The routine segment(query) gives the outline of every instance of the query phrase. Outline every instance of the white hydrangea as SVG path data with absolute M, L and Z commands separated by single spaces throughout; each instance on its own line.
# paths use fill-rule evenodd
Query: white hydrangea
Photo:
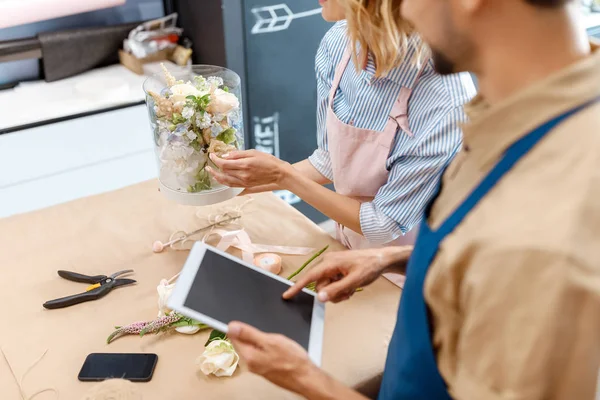
M 196 183 L 196 175 L 199 168 L 207 162 L 207 156 L 202 152 L 196 151 L 188 145 L 185 141 L 179 140 L 174 140 L 162 147 L 159 157 L 161 162 L 161 179 L 165 185 L 179 187 L 184 191 L 187 187 Z
M 196 139 L 198 135 L 191 130 L 189 130 L 186 135 L 189 140 L 192 141 Z
M 187 133 L 190 127 L 190 124 L 188 123 L 181 123 L 183 124 L 178 124 L 173 132 L 173 134 L 179 137 L 181 137 Z
M 224 114 L 215 114 L 212 116 L 212 120 L 216 122 L 220 122 L 227 116 Z
M 210 126 L 211 130 L 211 134 L 214 138 L 215 137 L 225 129 L 218 123 L 214 123 Z
M 201 117 L 200 113 L 199 112 L 196 116 L 196 124 L 198 128 L 203 129 L 210 127 L 211 123 L 212 123 L 210 114 L 209 114 L 205 112 Z
M 186 120 L 190 120 L 193 116 L 195 112 L 194 108 L 193 107 L 185 106 L 182 111 L 182 115 Z

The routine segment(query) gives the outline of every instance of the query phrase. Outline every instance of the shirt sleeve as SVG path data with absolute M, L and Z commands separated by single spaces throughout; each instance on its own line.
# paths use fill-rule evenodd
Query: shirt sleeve
M 326 36 L 322 41 L 318 49 L 315 61 L 315 66 L 317 85 L 317 141 L 318 147 L 308 159 L 311 164 L 325 177 L 332 181 L 333 177 L 330 155 L 328 149 L 327 140 L 326 125 L 327 111 L 329 99 L 328 98 L 332 82 L 334 78 L 335 70 L 327 47 Z
M 585 265 L 575 257 L 565 255 L 551 249 L 533 249 L 498 248 L 475 251 L 465 262 L 465 277 L 460 287 L 460 301 L 457 305 L 463 318 L 456 342 L 456 375 L 452 389 L 453 397 L 458 400 L 535 400 L 594 399 L 600 364 L 600 284 L 597 265 Z
M 383 244 L 391 242 L 409 231 L 420 222 L 425 208 L 431 198 L 435 193 L 441 173 L 460 148 L 462 141 L 462 133 L 460 125 L 466 119 L 462 106 L 457 106 L 445 112 L 439 120 L 434 122 L 428 132 L 420 132 L 421 139 L 398 136 L 393 153 L 405 152 L 405 155 L 392 154 L 394 161 L 391 167 L 387 183 L 380 188 L 372 202 L 362 203 L 360 210 L 360 222 L 363 235 L 372 243 Z M 420 140 L 412 150 L 406 152 L 407 144 L 412 140 Z

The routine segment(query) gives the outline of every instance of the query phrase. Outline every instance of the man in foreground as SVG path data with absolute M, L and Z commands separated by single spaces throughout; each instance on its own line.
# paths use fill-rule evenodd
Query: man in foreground
M 467 109 L 471 122 L 464 127 L 465 148 L 444 173 L 441 190 L 428 210 L 408 266 L 407 277 L 379 397 L 384 400 L 399 399 L 579 399 L 594 399 L 600 356 L 600 50 L 588 42 L 583 28 L 578 26 L 576 4 L 567 0 L 404 0 L 402 11 L 432 48 L 436 67 L 441 74 L 469 70 L 478 74 L 480 94 Z M 229 328 L 229 336 L 251 370 L 276 384 L 312 399 L 358 399 L 363 397 L 315 368 L 299 345 L 283 337 L 264 333 L 235 321 Z M 350 297 L 357 287 L 369 284 L 387 269 L 400 266 L 407 257 L 407 249 L 390 248 L 333 254 L 306 275 L 283 296 L 289 299 L 308 283 L 316 281 L 321 301 L 340 301 Z

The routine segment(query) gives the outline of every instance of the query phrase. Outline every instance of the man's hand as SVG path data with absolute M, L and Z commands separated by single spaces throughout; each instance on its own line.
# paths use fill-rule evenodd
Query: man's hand
M 286 389 L 299 393 L 303 393 L 305 383 L 317 378 L 321 372 L 310 360 L 305 350 L 294 341 L 282 335 L 264 333 L 246 324 L 232 321 L 229 325 L 227 335 L 233 343 L 234 347 L 251 372 L 262 376 L 273 383 Z
M 358 288 L 366 286 L 372 283 L 383 273 L 396 267 L 402 267 L 412 252 L 412 246 L 405 247 L 392 247 L 377 249 L 356 250 L 331 253 L 327 254 L 321 263 L 302 276 L 297 281 L 294 285 L 283 294 L 284 299 L 289 299 L 298 294 L 309 283 L 316 282 L 316 289 L 318 293 L 318 299 L 323 302 L 330 301 L 335 303 L 349 299 Z
M 238 322 L 231 322 L 228 327 L 228 336 L 242 360 L 248 367 L 251 372 L 262 376 L 274 384 L 296 393 L 310 400 L 365 400 L 365 397 L 330 377 L 317 367 L 310 361 L 306 352 L 301 346 L 294 341 L 282 335 L 264 333 L 246 324 Z

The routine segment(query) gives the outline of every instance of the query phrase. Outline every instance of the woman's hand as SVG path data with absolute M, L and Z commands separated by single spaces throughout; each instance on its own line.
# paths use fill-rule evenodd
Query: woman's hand
M 220 170 L 208 167 L 207 169 L 219 183 L 223 184 L 230 187 L 247 188 L 251 188 L 264 185 L 279 185 L 289 175 L 295 172 L 294 168 L 288 163 L 281 160 L 269 154 L 254 150 L 248 150 L 246 151 L 235 151 L 220 157 L 213 154 L 210 155 L 211 160 Z
M 318 299 L 323 302 L 330 301 L 335 303 L 349 299 L 358 288 L 371 284 L 384 272 L 391 269 L 395 266 L 404 265 L 413 249 L 410 245 L 406 247 L 394 247 L 336 252 L 327 254 L 321 263 L 302 276 L 294 285 L 283 294 L 284 299 L 289 299 L 296 295 L 309 283 L 316 282 L 316 289 L 318 293 Z

